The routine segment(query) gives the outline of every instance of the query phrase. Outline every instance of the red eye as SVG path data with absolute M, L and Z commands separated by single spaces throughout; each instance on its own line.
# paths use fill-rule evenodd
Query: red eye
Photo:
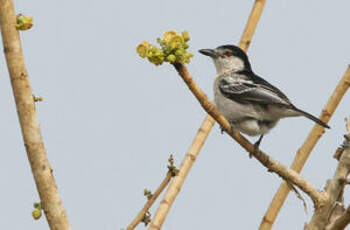
M 228 57 L 232 56 L 232 53 L 228 51 L 223 54 Z

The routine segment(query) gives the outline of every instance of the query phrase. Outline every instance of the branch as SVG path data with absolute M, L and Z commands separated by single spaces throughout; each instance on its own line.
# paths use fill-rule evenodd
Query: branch
M 315 125 L 309 134 L 307 138 L 301 147 L 297 152 L 293 162 L 290 168 L 299 173 L 302 169 L 315 145 L 322 136 L 324 132 L 324 128 L 318 125 Z M 322 111 L 322 115 L 320 117 L 321 120 L 327 123 L 330 119 L 350 85 L 350 66 L 349 66 L 330 97 L 326 105 Z M 290 191 L 288 186 L 284 181 L 280 186 L 263 218 L 259 228 L 259 230 L 270 230 L 272 226 L 275 221 L 278 214 Z
M 206 116 L 193 141 L 186 154 L 180 167 L 178 175 L 175 177 L 167 190 L 161 203 L 156 212 L 149 229 L 152 230 L 156 230 L 160 229 L 165 220 L 165 219 L 183 184 L 193 164 L 199 153 L 211 130 L 215 123 L 214 119 L 210 116 Z M 266 0 L 255 0 L 254 4 L 247 23 L 239 44 L 240 48 L 246 51 L 250 43 L 263 10 Z
M 0 0 L 0 23 L 3 45 L 14 96 L 25 147 L 36 185 L 41 201 L 42 206 L 51 230 L 66 230 L 70 229 L 70 225 L 58 193 L 58 190 L 53 177 L 52 171 L 47 158 L 45 149 L 35 108 L 33 96 L 26 68 L 25 67 L 23 54 L 19 34 L 16 28 L 16 17 L 12 0 Z
M 127 230 L 133 230 L 142 220 L 147 212 L 150 208 L 161 193 L 166 187 L 170 181 L 172 176 L 173 176 L 171 171 L 168 171 L 168 172 L 156 191 L 155 192 L 155 193 L 151 195 L 150 200 L 149 198 L 146 204 L 145 204 L 143 208 L 138 214 L 135 218 L 126 229 Z
M 310 196 L 316 206 L 323 202 L 324 198 L 324 194 L 320 192 L 315 188 L 299 174 L 293 170 L 288 168 L 261 151 L 256 151 L 253 145 L 245 138 L 241 134 L 237 132 L 233 132 L 230 124 L 222 114 L 217 110 L 215 106 L 204 93 L 203 93 L 187 70 L 185 66 L 181 64 L 175 64 L 174 66 L 191 91 L 195 96 L 198 100 L 206 112 L 211 115 L 230 136 L 234 139 L 245 149 L 250 153 L 261 163 L 271 171 L 276 173 L 285 180 L 294 184 L 300 188 L 304 192 Z
M 309 230 L 323 230 L 329 224 L 329 220 L 336 203 L 340 199 L 344 189 L 347 179 L 347 177 L 350 172 L 350 134 L 344 135 L 345 139 L 343 146 L 344 150 L 341 156 L 336 170 L 333 177 L 327 184 L 326 188 L 327 198 L 324 203 L 320 207 L 316 207 L 315 212 L 311 220 L 306 229 Z
M 348 206 L 348 207 L 342 215 L 336 219 L 332 225 L 326 228 L 326 230 L 344 230 L 346 226 L 350 223 L 350 206 Z

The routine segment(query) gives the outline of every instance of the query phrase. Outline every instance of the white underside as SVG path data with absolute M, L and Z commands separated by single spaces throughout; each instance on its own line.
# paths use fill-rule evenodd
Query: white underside
M 250 104 L 244 104 L 238 103 L 234 101 L 223 96 L 220 91 L 217 87 L 217 79 L 214 84 L 215 90 L 214 88 L 215 103 L 219 111 L 224 115 L 226 119 L 230 122 L 233 129 L 241 132 L 251 136 L 255 136 L 268 133 L 278 122 L 282 118 L 289 117 L 300 116 L 300 113 L 289 109 L 279 107 L 281 106 L 271 105 L 267 105 L 265 108 L 261 106 Z

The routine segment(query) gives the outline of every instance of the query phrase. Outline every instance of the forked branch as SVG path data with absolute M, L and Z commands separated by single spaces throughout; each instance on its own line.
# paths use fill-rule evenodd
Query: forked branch
M 302 145 L 298 151 L 292 163 L 291 168 L 299 173 L 302 169 L 306 162 L 312 150 L 315 146 L 324 133 L 324 129 L 317 125 L 315 125 Z M 350 86 L 350 67 L 348 67 L 345 73 L 337 85 L 324 108 L 321 115 L 320 119 L 326 122 L 328 122 L 338 106 L 340 102 Z M 283 182 L 274 196 L 272 201 L 262 220 L 260 225 L 259 230 L 270 230 L 272 226 L 275 221 L 278 214 L 290 191 L 288 185 L 284 182 Z
M 129 225 L 126 229 L 127 230 L 133 230 L 142 220 L 160 194 L 166 187 L 170 181 L 172 176 L 172 173 L 169 171 L 166 175 L 165 177 L 154 194 L 151 195 L 147 202 L 142 209 L 137 215 L 135 218 Z
M 133 220 L 126 229 L 127 230 L 133 230 L 142 220 L 146 225 L 149 223 L 144 221 L 145 217 L 147 217 L 147 213 L 149 213 L 149 210 L 158 197 L 170 182 L 171 178 L 177 175 L 179 170 L 175 167 L 174 160 L 172 155 L 170 155 L 170 157 L 168 161 L 169 163 L 168 167 L 168 171 L 165 177 L 155 192 L 152 195 L 149 191 L 148 194 L 145 193 L 145 196 L 147 196 L 148 200 L 142 209 Z
M 348 176 L 350 172 L 350 133 L 348 130 L 349 134 L 343 136 L 345 139 L 342 146 L 343 150 L 340 156 L 338 165 L 332 179 L 328 181 L 325 190 L 327 198 L 321 206 L 317 207 L 312 218 L 310 222 L 307 226 L 306 230 L 321 230 L 325 229 L 329 225 L 331 226 L 326 229 L 340 229 L 333 226 L 337 226 L 344 225 L 346 222 L 349 223 L 349 214 L 346 210 L 341 217 L 337 218 L 334 223 L 329 223 L 331 218 L 330 218 L 332 213 L 335 209 L 337 202 L 343 201 L 342 196 L 344 189 L 345 184 L 346 186 Z

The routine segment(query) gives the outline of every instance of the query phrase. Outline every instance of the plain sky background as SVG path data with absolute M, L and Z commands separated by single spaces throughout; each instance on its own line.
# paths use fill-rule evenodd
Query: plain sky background
M 212 98 L 212 83 L 216 70 L 211 61 L 197 52 L 200 48 L 213 48 L 220 45 L 238 43 L 254 1 L 241 0 L 193 1 L 180 0 L 174 1 L 157 0 L 143 1 L 104 1 L 81 0 L 39 1 L 15 0 L 17 12 L 34 16 L 34 27 L 29 31 L 21 32 L 26 63 L 35 95 L 44 97 L 44 101 L 36 104 L 48 156 L 73 229 L 95 229 L 118 230 L 127 226 L 144 204 L 143 189 L 146 187 L 154 191 L 167 172 L 167 160 L 171 152 L 179 166 L 206 114 L 170 65 L 156 67 L 137 56 L 135 48 L 143 39 L 153 42 L 167 30 L 188 30 L 191 36 L 190 49 L 195 55 L 188 68 L 201 88 Z M 255 72 L 280 88 L 298 106 L 315 115 L 319 114 L 350 62 L 349 1 L 268 0 L 248 52 Z M 278 176 L 270 173 L 226 135 L 220 135 L 219 128 L 216 124 L 192 169 L 163 226 L 165 230 L 222 229 L 256 229 L 281 181 Z M 36 222 L 31 218 L 32 205 L 39 200 L 24 148 L 4 56 L 0 54 L 0 204 L 0 229 L 49 229 L 45 217 Z M 330 122 L 332 129 L 327 132 L 314 150 L 302 174 L 317 187 L 323 188 L 326 179 L 332 176 L 337 162 L 331 157 L 343 140 L 345 117 L 350 115 L 350 96 L 348 92 Z M 260 148 L 288 166 L 314 124 L 306 118 L 284 119 L 263 141 Z M 291 193 L 273 229 L 300 229 L 312 214 L 312 202 L 307 198 L 309 216 L 304 213 L 302 203 Z M 137 229 L 145 229 L 141 223 Z M 156 211 L 157 202 L 151 211 Z

